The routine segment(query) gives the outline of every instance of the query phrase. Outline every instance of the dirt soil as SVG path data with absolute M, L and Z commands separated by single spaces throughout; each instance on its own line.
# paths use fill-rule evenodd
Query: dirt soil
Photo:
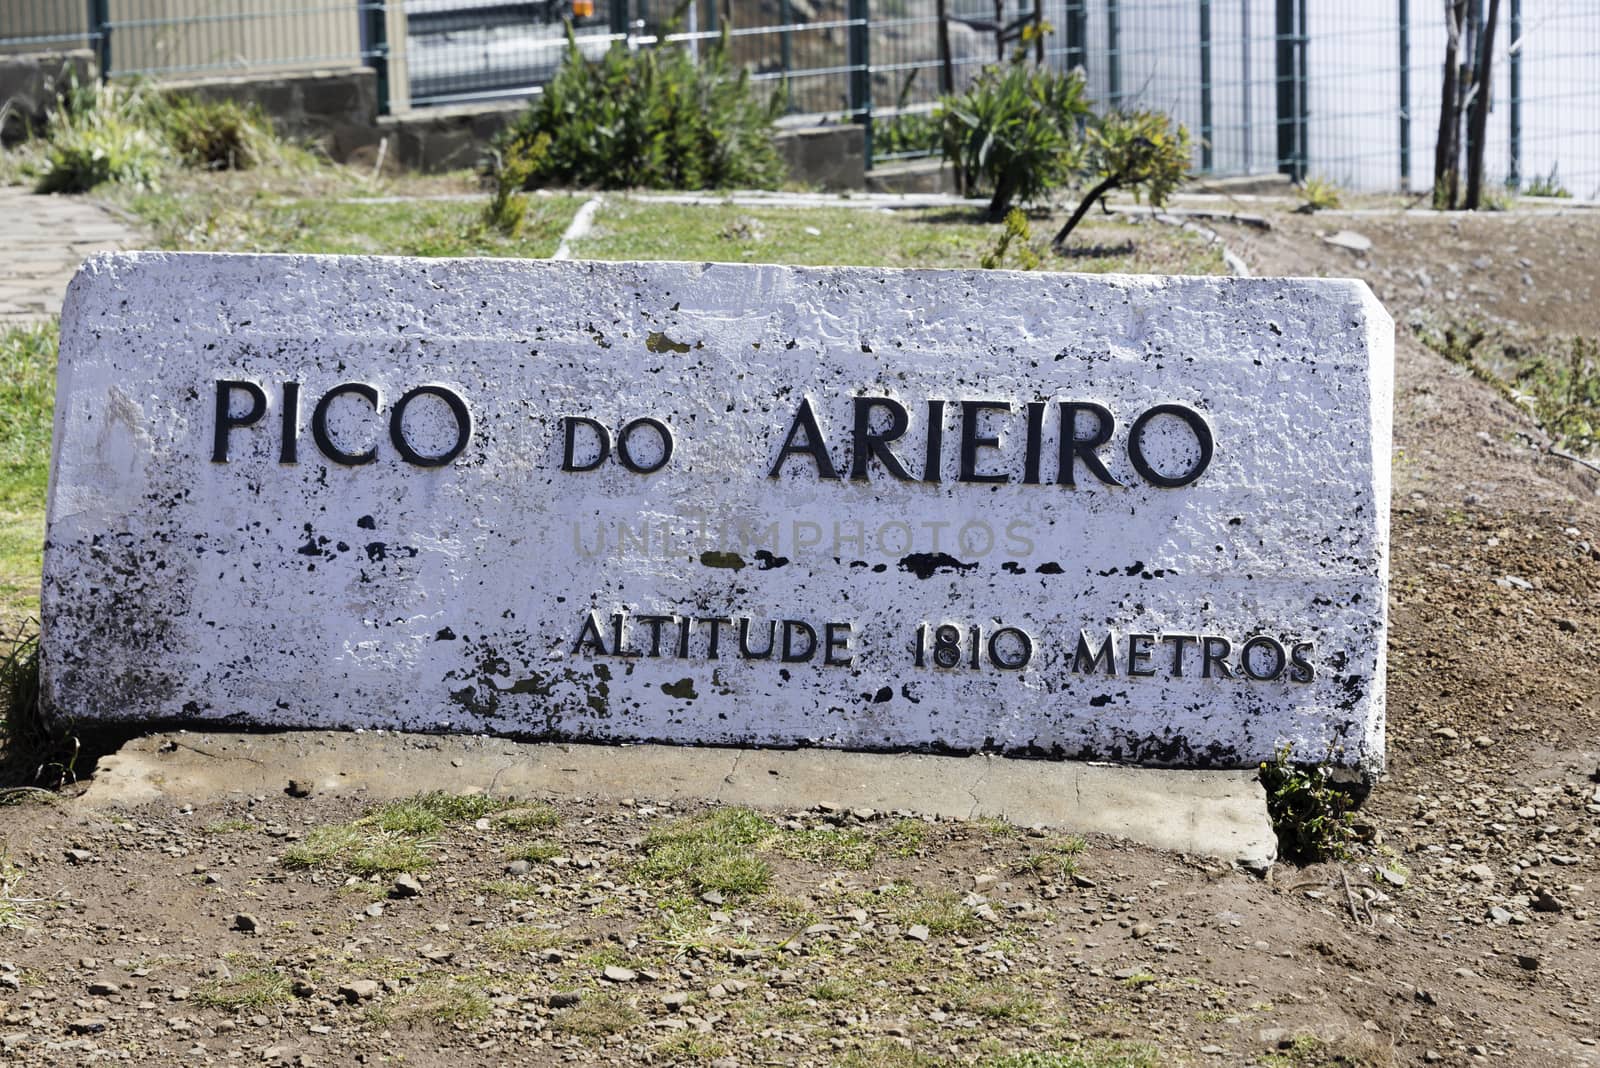
M 1003 827 L 823 810 L 773 815 L 758 840 L 713 843 L 714 861 L 770 865 L 770 883 L 710 893 L 672 869 L 669 832 L 694 816 L 650 801 L 647 782 L 630 803 L 554 800 L 555 815 L 466 814 L 422 835 L 343 825 L 369 811 L 359 798 L 284 793 L 100 814 L 73 798 L 9 808 L 0 817 L 13 928 L 0 931 L 0 1061 L 21 1064 L 761 1064 L 1600 1065 L 1600 496 L 1600 475 L 1546 451 L 1547 440 L 1516 405 L 1414 340 L 1407 324 L 1419 315 L 1486 319 L 1537 333 L 1600 335 L 1600 212 L 1449 217 L 1272 214 L 1272 230 L 1214 224 L 1256 274 L 1363 276 L 1396 317 L 1398 342 L 1389 695 L 1389 770 L 1359 813 L 1364 840 L 1348 861 L 1254 875 L 1208 861 L 1097 839 L 1076 855 L 1068 841 Z M 1343 229 L 1371 240 L 1357 252 L 1322 239 Z M 1058 1051 L 1055 1059 L 1005 1059 L 1027 1051 Z

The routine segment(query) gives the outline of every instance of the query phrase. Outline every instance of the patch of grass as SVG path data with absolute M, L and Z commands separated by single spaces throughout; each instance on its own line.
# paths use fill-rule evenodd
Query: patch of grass
M 772 848 L 783 856 L 827 866 L 857 870 L 869 868 L 877 853 L 877 845 L 868 835 L 857 829 L 815 828 L 801 831 L 784 831 L 773 841 Z
M 952 1003 L 960 1010 L 997 1022 L 1028 1022 L 1041 1018 L 1044 1007 L 1039 998 L 1024 988 L 1004 985 L 983 984 L 959 987 L 949 991 Z
M 367 1013 L 368 1022 L 379 1027 L 427 1022 L 439 1025 L 469 1025 L 481 1022 L 491 1014 L 492 1006 L 489 997 L 475 981 L 454 977 L 446 979 L 425 981 L 370 1008 Z
M 520 924 L 490 931 L 485 938 L 486 944 L 497 953 L 513 955 L 539 950 L 554 948 L 564 941 L 560 932 L 530 924 Z
M 1330 180 L 1316 176 L 1308 176 L 1301 184 L 1299 192 L 1301 203 L 1296 210 L 1306 214 L 1321 210 L 1330 210 L 1339 208 L 1342 203 L 1342 191 L 1338 184 Z
M 970 825 L 990 837 L 1006 839 L 1020 837 L 1023 833 L 1021 828 L 1005 820 L 993 817 L 981 817 L 970 821 Z
M 1260 1062 L 1264 1068 L 1390 1068 L 1395 1063 L 1391 1049 L 1383 1045 L 1373 1036 L 1355 1035 L 1325 1039 L 1309 1035 L 1295 1036 L 1289 1047 L 1263 1056 Z
M 9 634 L 21 619 L 37 614 L 44 533 L 44 515 L 51 441 L 56 359 L 59 340 L 58 323 L 54 321 L 0 329 L 0 633 Z
M 498 813 L 495 818 L 496 825 L 509 830 L 518 831 L 548 830 L 556 828 L 560 821 L 558 813 L 552 805 L 540 803 L 524 805 Z
M 340 199 L 340 189 L 323 198 L 286 197 L 218 179 L 194 188 L 133 194 L 126 198 L 127 205 L 153 233 L 156 244 L 165 249 L 201 251 L 277 252 L 379 255 L 548 258 L 583 200 L 568 196 L 530 196 L 518 231 L 510 235 L 484 223 L 479 203 L 430 200 L 387 202 L 356 198 Z
M 926 926 L 932 935 L 970 935 L 982 930 L 982 920 L 962 903 L 962 895 L 954 892 L 943 892 L 927 896 L 916 896 L 898 909 L 897 921 L 906 927 L 920 924 Z
M 932 826 L 924 820 L 909 818 L 903 818 L 895 821 L 877 835 L 880 847 L 896 857 L 905 858 L 917 855 L 925 846 L 933 830 Z
M 810 996 L 819 1001 L 827 1002 L 857 1001 L 861 993 L 858 984 L 844 979 L 834 978 L 821 981 L 811 989 Z
M 1078 870 L 1078 859 L 1086 847 L 1086 841 L 1082 837 L 1072 836 L 1052 841 L 1028 852 L 1018 861 L 1018 870 L 1029 872 L 1042 878 L 1055 878 L 1071 876 Z
M 624 1032 L 643 1023 L 645 1018 L 636 1007 L 623 997 L 612 994 L 587 995 L 576 1005 L 555 1017 L 551 1028 L 559 1033 L 584 1037 L 603 1037 Z
M 292 999 L 290 980 L 274 968 L 253 967 L 229 978 L 208 982 L 194 991 L 193 1000 L 198 1004 L 206 1007 L 235 1011 L 242 1009 L 263 1009 L 286 1004 Z
M 506 802 L 483 794 L 454 794 L 443 791 L 434 791 L 380 805 L 370 811 L 363 822 L 369 822 L 386 832 L 421 835 L 438 833 L 448 823 L 479 819 L 505 806 Z
M 978 269 L 1002 230 L 968 209 L 885 213 L 839 208 L 793 210 L 717 205 L 678 205 L 609 198 L 589 236 L 573 244 L 574 254 L 580 258 L 608 260 L 663 260 Z M 1068 264 L 1057 260 L 1051 267 L 1083 272 L 1225 274 L 1220 251 L 1193 234 L 1148 221 L 1094 219 L 1078 227 L 1079 247 Z
M 652 1049 L 657 1061 L 665 1064 L 706 1063 L 728 1055 L 728 1045 L 711 1035 L 704 1035 L 694 1031 L 687 1030 L 674 1033 L 668 1038 L 655 1044 Z
M 353 824 L 332 824 L 313 827 L 300 841 L 292 843 L 286 848 L 282 856 L 282 862 L 290 868 L 307 869 L 323 866 L 359 847 L 364 838 L 362 831 Z
M 519 899 L 526 897 L 531 889 L 531 884 L 513 879 L 485 880 L 476 884 L 476 889 L 486 895 Z
M 946 1058 L 888 1040 L 877 1040 L 861 1048 L 849 1050 L 838 1062 L 839 1068 L 931 1068 L 953 1063 Z
M 1004 1054 L 979 1061 L 980 1068 L 1157 1068 L 1162 1062 L 1157 1048 L 1143 1043 L 1109 1040 L 1089 1040 L 1054 1051 L 1035 1051 Z
M 635 868 L 642 878 L 653 881 L 687 883 L 699 889 L 748 896 L 762 893 L 771 881 L 771 868 L 755 851 L 778 832 L 770 821 L 749 809 L 725 808 L 679 821 L 651 832 L 644 845 L 646 855 Z
M 233 817 L 213 822 L 203 828 L 203 833 L 210 835 L 225 835 L 252 830 L 256 825 L 250 820 L 240 817 Z
M 562 851 L 559 845 L 545 840 L 534 840 L 513 845 L 502 852 L 507 861 L 520 859 L 536 864 L 543 864 L 561 855 Z
M 0 929 L 21 927 L 25 914 L 22 906 L 28 902 L 17 895 L 23 876 L 22 869 L 13 863 L 10 859 L 8 851 L 0 849 Z
M 347 870 L 356 875 L 386 874 L 422 871 L 432 866 L 434 860 L 423 850 L 427 842 L 405 837 L 383 835 L 367 839 L 363 845 L 348 856 L 344 865 Z

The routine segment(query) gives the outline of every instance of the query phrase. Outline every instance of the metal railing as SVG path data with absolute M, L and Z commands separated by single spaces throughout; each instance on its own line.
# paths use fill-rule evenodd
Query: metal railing
M 1029 60 L 1063 70 L 1081 66 L 1097 107 L 1147 107 L 1172 113 L 1195 135 L 1195 169 L 1217 175 L 1268 173 L 1320 176 L 1357 190 L 1429 187 L 1446 37 L 1442 5 L 1414 0 L 1346 0 L 1338 5 L 1300 0 L 5 0 L 0 5 L 0 53 L 92 48 L 106 77 L 200 78 L 363 64 L 377 69 L 383 106 L 395 110 L 533 94 L 553 75 L 565 53 L 569 19 L 583 55 L 595 57 L 611 46 L 708 48 L 725 34 L 731 55 L 756 81 L 784 94 L 787 110 L 810 120 L 864 123 L 877 161 L 929 152 L 927 117 L 942 94 L 965 87 L 982 67 L 1017 47 L 1016 32 L 1038 20 L 1052 31 L 1028 49 Z M 1591 75 L 1600 60 L 1600 0 L 1506 0 L 1496 47 L 1486 159 L 1490 176 L 1516 186 L 1551 177 L 1580 197 L 1600 195 L 1600 84 Z

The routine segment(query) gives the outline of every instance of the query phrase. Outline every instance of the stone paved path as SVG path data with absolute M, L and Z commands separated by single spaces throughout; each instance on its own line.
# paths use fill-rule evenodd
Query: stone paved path
M 24 187 L 0 187 L 0 328 L 59 315 L 68 282 L 82 260 L 94 252 L 137 247 L 142 243 L 138 232 L 101 207 L 82 197 L 36 195 Z

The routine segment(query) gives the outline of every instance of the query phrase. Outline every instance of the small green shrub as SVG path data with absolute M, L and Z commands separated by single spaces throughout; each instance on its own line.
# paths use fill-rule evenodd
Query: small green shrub
M 1353 834 L 1350 796 L 1331 782 L 1332 769 L 1327 763 L 1297 764 L 1292 759 L 1292 746 L 1285 744 L 1270 762 L 1261 762 L 1260 779 L 1266 791 L 1268 812 L 1278 839 L 1280 854 L 1287 860 L 1303 864 L 1345 857 Z
M 155 112 L 168 143 L 185 166 L 207 170 L 246 169 L 260 165 L 277 153 L 277 140 L 269 122 L 258 108 L 229 100 L 205 101 L 180 96 L 171 98 Z
M 103 87 L 99 104 L 81 111 L 58 110 L 49 121 L 36 189 L 42 193 L 84 193 L 103 183 L 112 182 L 153 189 L 170 159 L 170 150 L 145 124 L 144 104 L 137 94 L 110 85 Z
M 706 48 L 699 63 L 683 48 L 672 46 L 632 51 L 619 41 L 598 61 L 584 58 L 569 30 L 569 51 L 556 75 L 529 107 L 495 142 L 499 171 L 511 166 L 526 167 L 520 188 L 556 185 L 608 188 L 636 187 L 686 189 L 777 186 L 785 172 L 773 140 L 773 122 L 782 106 L 781 95 L 759 99 L 744 68 L 729 61 L 725 41 Z
M 1002 66 L 985 68 L 963 95 L 944 98 L 940 108 L 943 157 L 955 167 L 959 184 L 967 196 L 985 190 L 992 192 L 988 216 L 998 222 L 1014 202 L 1035 200 L 1067 182 L 1082 158 L 1077 129 L 1089 110 L 1081 71 L 1063 73 L 1029 67 L 1018 58 Z
M 997 238 L 995 246 L 981 257 L 980 264 L 983 269 L 997 269 L 1009 266 L 1013 268 L 1028 271 L 1037 269 L 1040 265 L 1040 258 L 1031 245 L 1032 238 L 1031 227 L 1025 215 L 1020 209 L 1012 208 L 1006 215 L 1001 233 Z M 1014 263 L 1009 265 L 1004 262 L 1014 242 L 1018 243 Z
M 1296 210 L 1302 213 L 1312 213 L 1316 211 L 1338 209 L 1342 203 L 1342 190 L 1335 182 L 1316 176 L 1307 176 L 1301 184 L 1300 189 L 1301 204 Z
M 1521 190 L 1522 194 L 1527 196 L 1569 199 L 1573 195 L 1558 178 L 1558 166 L 1553 165 L 1548 175 L 1535 175 L 1524 184 Z
M 1184 180 L 1190 160 L 1191 146 L 1188 130 L 1161 111 L 1140 110 L 1129 112 L 1109 112 L 1089 127 L 1086 137 L 1088 179 L 1095 183 L 1051 242 L 1059 248 L 1091 207 L 1115 189 L 1131 191 L 1137 200 L 1146 199 L 1153 207 L 1163 206 L 1174 189 Z

